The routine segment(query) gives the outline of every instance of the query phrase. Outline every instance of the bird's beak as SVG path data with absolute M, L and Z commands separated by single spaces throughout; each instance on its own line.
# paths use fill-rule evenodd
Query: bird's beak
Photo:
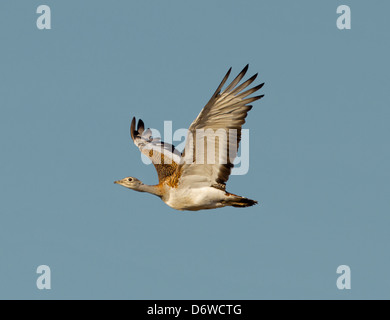
M 119 181 L 114 181 L 114 184 L 119 184 Z

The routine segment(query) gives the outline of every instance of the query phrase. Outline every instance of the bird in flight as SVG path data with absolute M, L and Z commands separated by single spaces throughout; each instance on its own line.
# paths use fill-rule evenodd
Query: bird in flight
M 142 192 L 147 192 L 158 196 L 169 206 L 175 209 L 195 211 L 199 210 L 219 208 L 227 206 L 240 207 L 247 207 L 255 205 L 257 201 L 226 192 L 226 183 L 229 177 L 241 138 L 241 130 L 248 112 L 253 107 L 249 104 L 265 96 L 263 95 L 246 98 L 261 88 L 264 83 L 243 91 L 256 79 L 257 74 L 240 84 L 248 69 L 248 64 L 229 85 L 223 91 L 222 89 L 230 74 L 231 67 L 207 104 L 189 127 L 185 147 L 181 154 L 173 145 L 163 142 L 158 138 L 153 138 L 150 129 L 145 130 L 143 121 L 139 120 L 136 129 L 136 118 L 132 119 L 130 130 L 131 138 L 140 151 L 150 159 L 154 165 L 158 175 L 159 184 L 155 185 L 148 185 L 133 177 L 129 177 L 113 182 L 127 188 Z

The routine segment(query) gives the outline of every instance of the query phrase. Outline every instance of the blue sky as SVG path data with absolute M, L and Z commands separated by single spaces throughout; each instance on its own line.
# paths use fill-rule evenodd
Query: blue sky
M 297 1 L 222 1 L 185 3 L 180 1 L 65 1 L 23 1 L 1 1 L 0 8 L 1 63 L 0 90 L 0 262 L 0 299 L 47 299 L 360 299 L 389 298 L 389 173 L 389 76 L 388 3 L 379 2 L 374 5 L 366 1 Z M 115 186 L 113 181 L 126 176 L 135 176 L 147 183 L 157 183 L 154 167 L 143 164 L 138 149 L 130 142 L 129 125 L 132 117 L 142 118 L 146 125 L 162 131 L 164 120 L 173 121 L 173 130 L 188 127 L 215 90 L 230 66 L 236 74 L 248 63 L 250 75 L 259 72 L 258 83 L 265 82 L 262 101 L 255 102 L 245 125 L 250 131 L 250 166 L 248 175 L 230 177 L 227 190 L 259 201 L 260 205 L 245 209 L 228 208 L 194 213 L 181 213 L 168 207 L 157 198 Z M 351 5 L 352 30 L 338 30 L 336 8 L 341 4 Z M 51 267 L 52 290 L 38 290 L 36 268 L 43 263 Z M 338 290 L 336 268 L 343 263 L 351 267 L 352 290 Z M 36 8 L 42 4 L 51 6 L 52 30 L 38 30 Z

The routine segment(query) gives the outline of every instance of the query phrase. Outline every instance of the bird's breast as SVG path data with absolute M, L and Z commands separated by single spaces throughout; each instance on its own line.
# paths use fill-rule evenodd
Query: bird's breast
M 198 210 L 218 208 L 224 206 L 222 202 L 226 197 L 225 192 L 221 190 L 211 187 L 204 187 L 200 188 L 188 188 L 184 189 L 180 188 L 171 188 L 167 190 L 165 200 L 163 196 L 163 201 L 169 206 L 175 209 L 180 210 L 190 210 L 194 211 Z

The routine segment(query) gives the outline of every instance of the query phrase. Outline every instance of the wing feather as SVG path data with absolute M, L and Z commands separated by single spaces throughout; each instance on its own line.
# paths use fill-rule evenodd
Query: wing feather
M 230 175 L 237 152 L 241 138 L 241 130 L 248 112 L 252 107 L 251 103 L 262 98 L 264 95 L 246 98 L 250 95 L 254 93 L 263 87 L 264 83 L 261 84 L 244 91 L 256 78 L 257 74 L 254 75 L 240 85 L 238 85 L 245 75 L 248 69 L 247 64 L 234 80 L 222 91 L 222 89 L 230 74 L 231 68 L 229 70 L 215 92 L 189 128 L 186 145 L 182 155 L 181 161 L 177 169 L 180 174 L 179 184 L 187 184 L 193 187 L 213 186 L 224 190 Z M 213 152 L 209 153 L 210 148 Z
M 136 120 L 134 116 L 131 123 L 130 130 L 131 137 L 134 143 L 139 149 L 141 153 L 147 156 L 151 160 L 155 167 L 158 175 L 159 183 L 161 183 L 175 173 L 181 158 L 181 153 L 175 149 L 173 145 L 164 142 L 157 138 L 152 137 L 152 133 L 150 129 L 145 130 L 144 122 L 140 119 L 137 126 L 137 130 L 135 130 Z

